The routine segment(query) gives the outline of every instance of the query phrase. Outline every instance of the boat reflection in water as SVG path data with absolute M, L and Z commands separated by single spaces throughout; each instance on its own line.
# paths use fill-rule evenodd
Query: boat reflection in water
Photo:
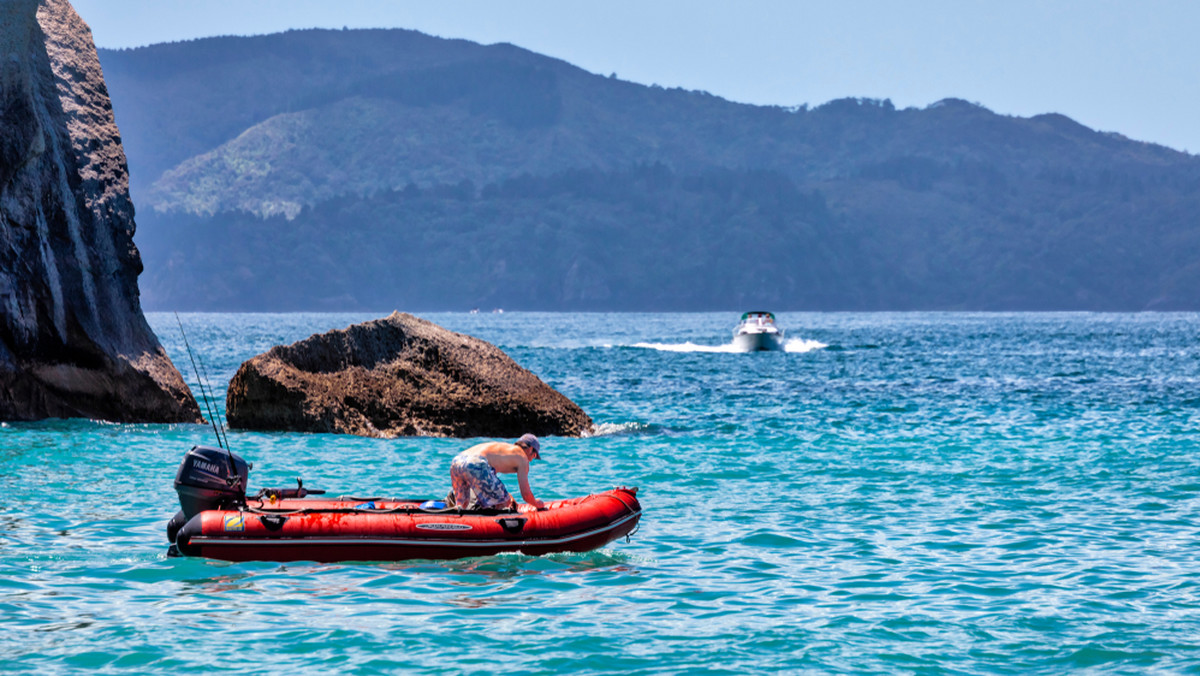
M 784 331 L 776 325 L 774 316 L 771 312 L 761 311 L 751 311 L 743 314 L 739 323 L 733 333 L 733 345 L 736 350 L 746 352 L 783 350 L 785 342 Z

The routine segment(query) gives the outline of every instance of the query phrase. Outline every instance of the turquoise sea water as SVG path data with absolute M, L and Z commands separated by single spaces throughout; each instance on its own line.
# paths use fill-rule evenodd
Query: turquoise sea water
M 0 426 L 0 672 L 7 673 L 447 673 L 647 673 L 860 672 L 915 673 L 1200 672 L 1200 314 L 781 314 L 792 341 L 786 353 L 735 354 L 724 350 L 737 314 L 424 314 L 441 325 L 491 341 L 585 408 L 601 427 L 591 439 L 544 439 L 545 458 L 530 477 L 540 498 L 569 497 L 621 484 L 638 485 L 646 514 L 634 538 L 588 554 L 489 557 L 448 562 L 322 564 L 230 563 L 166 557 L 165 522 L 178 509 L 171 481 L 186 448 L 213 440 L 209 427 L 51 421 Z M 469 442 L 439 439 L 379 440 L 340 436 L 230 432 L 233 448 L 253 463 L 250 488 L 304 482 L 334 493 L 433 496 L 445 494 L 449 459 Z M 374 317 L 358 314 L 218 315 L 183 315 L 184 327 L 221 391 L 240 362 L 272 346 Z M 148 317 L 179 369 L 196 385 L 172 315 Z

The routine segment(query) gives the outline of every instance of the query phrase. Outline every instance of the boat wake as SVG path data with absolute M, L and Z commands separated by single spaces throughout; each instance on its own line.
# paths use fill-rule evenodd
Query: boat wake
M 739 353 L 744 352 L 731 343 L 720 345 L 702 345 L 689 342 L 678 344 L 641 342 L 631 345 L 636 348 L 653 349 L 658 351 L 688 353 Z M 784 351 L 791 353 L 804 353 L 828 347 L 828 345 L 818 341 L 799 338 L 788 339 L 784 346 Z
M 668 352 L 695 353 L 699 352 L 710 353 L 732 353 L 739 352 L 733 344 L 719 345 L 715 346 L 709 345 L 701 345 L 689 342 L 678 344 L 657 343 L 640 342 L 632 345 L 632 347 L 639 348 L 651 349 Z
M 797 338 L 789 339 L 785 344 L 785 351 L 791 353 L 804 353 L 816 350 L 827 348 L 827 344 L 814 340 Z
M 650 434 L 655 434 L 661 431 L 661 426 L 635 422 L 629 423 L 603 423 L 595 424 L 592 429 L 582 434 L 583 438 L 613 436 L 620 436 Z

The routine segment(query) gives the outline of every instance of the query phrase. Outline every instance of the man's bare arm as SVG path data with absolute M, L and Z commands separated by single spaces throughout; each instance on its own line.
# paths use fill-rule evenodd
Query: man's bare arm
M 528 476 L 529 464 L 527 460 L 518 464 L 517 468 L 517 472 L 520 491 L 523 499 L 526 503 L 540 508 L 544 508 L 544 503 L 535 497 L 528 480 Z

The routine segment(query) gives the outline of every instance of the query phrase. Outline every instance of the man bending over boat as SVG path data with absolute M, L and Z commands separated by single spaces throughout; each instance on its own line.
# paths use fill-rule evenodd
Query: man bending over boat
M 452 460 L 450 471 L 454 504 L 464 508 L 474 507 L 479 508 L 502 509 L 515 507 L 515 501 L 496 473 L 516 473 L 522 497 L 526 503 L 540 509 L 544 507 L 544 503 L 535 497 L 528 481 L 528 474 L 531 460 L 540 459 L 540 444 L 536 436 L 526 433 L 516 443 L 488 442 L 476 445 L 460 453 Z M 472 504 L 472 492 L 475 500 Z

